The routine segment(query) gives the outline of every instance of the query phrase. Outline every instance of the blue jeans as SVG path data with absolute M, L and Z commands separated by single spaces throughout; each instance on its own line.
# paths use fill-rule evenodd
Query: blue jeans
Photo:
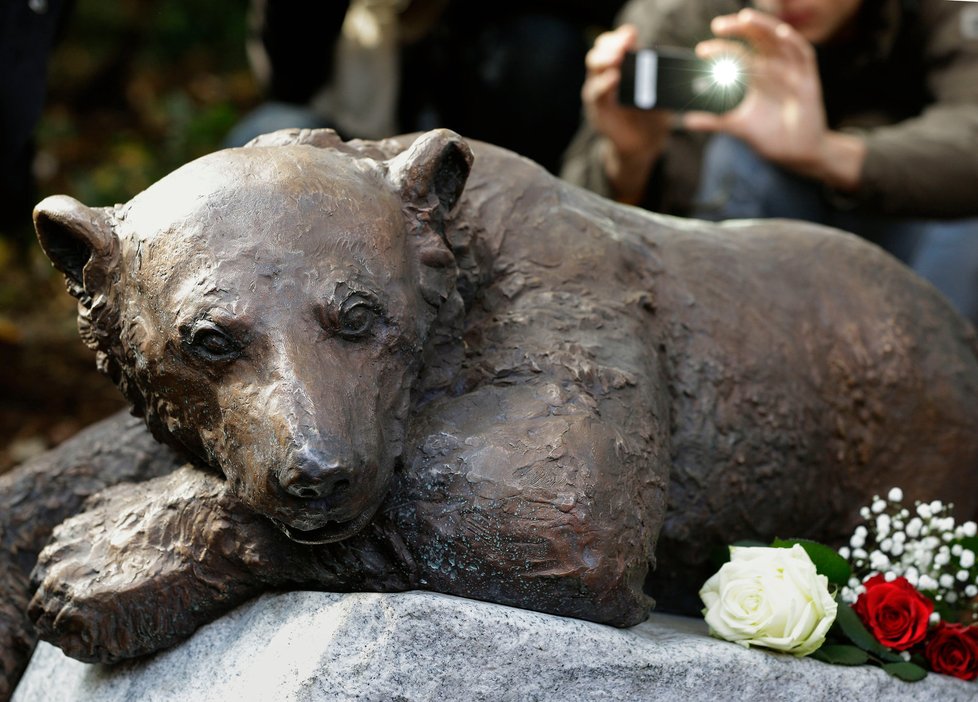
M 303 128 L 314 129 L 332 126 L 307 107 L 285 103 L 270 101 L 261 104 L 242 118 L 231 130 L 225 138 L 223 146 L 226 148 L 243 146 L 252 139 L 263 134 L 287 128 Z
M 705 153 L 700 187 L 697 194 L 694 216 L 715 221 L 727 219 L 784 217 L 815 222 L 852 232 L 888 251 L 941 291 L 962 314 L 978 326 L 978 219 L 946 220 L 917 220 L 884 216 L 855 207 L 848 208 L 831 203 L 820 185 L 784 170 L 761 158 L 743 142 L 726 135 L 718 135 L 712 138 Z

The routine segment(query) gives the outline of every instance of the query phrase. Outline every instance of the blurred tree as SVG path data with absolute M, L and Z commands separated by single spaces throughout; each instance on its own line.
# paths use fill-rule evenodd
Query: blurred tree
M 29 124 L 24 131 L 37 147 L 20 161 L 22 180 L 32 188 L 10 204 L 5 224 L 0 224 L 0 409 L 0 470 L 69 436 L 73 432 L 122 405 L 118 391 L 94 371 L 94 360 L 76 336 L 74 302 L 64 292 L 62 283 L 32 240 L 29 212 L 38 197 L 63 191 L 91 205 L 108 205 L 127 200 L 177 166 L 217 148 L 231 124 L 257 102 L 257 91 L 244 57 L 246 0 L 115 0 L 4 0 L 0 5 L 0 69 L 14 93 L 0 92 L 1 103 L 30 98 L 38 111 L 46 89 L 46 103 L 39 124 Z M 59 23 L 63 28 L 44 81 L 45 46 L 53 42 Z M 40 25 L 46 21 L 49 28 L 27 37 L 27 21 Z M 24 124 L 37 121 L 38 112 L 23 116 Z

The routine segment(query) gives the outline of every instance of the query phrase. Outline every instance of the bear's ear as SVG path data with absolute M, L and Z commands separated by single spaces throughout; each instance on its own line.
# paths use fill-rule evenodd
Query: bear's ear
M 435 212 L 442 218 L 454 208 L 460 198 L 470 171 L 473 158 L 472 150 L 459 135 L 449 129 L 438 129 L 426 133 L 417 138 L 409 148 L 390 161 L 389 166 L 390 179 L 398 189 L 403 200 L 422 211 Z
M 60 195 L 46 198 L 34 208 L 34 224 L 41 247 L 57 269 L 65 275 L 69 283 L 69 291 L 77 297 L 82 293 L 94 294 L 104 283 L 105 275 L 112 266 L 117 252 L 118 242 L 110 221 L 104 210 L 87 207 L 71 197 Z

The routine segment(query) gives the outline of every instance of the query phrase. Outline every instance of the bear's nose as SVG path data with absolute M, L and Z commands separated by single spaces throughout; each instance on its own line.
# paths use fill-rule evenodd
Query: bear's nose
M 287 493 L 305 499 L 321 499 L 341 496 L 350 486 L 350 471 L 340 461 L 311 453 L 302 452 L 291 461 L 289 466 L 279 477 L 280 484 Z

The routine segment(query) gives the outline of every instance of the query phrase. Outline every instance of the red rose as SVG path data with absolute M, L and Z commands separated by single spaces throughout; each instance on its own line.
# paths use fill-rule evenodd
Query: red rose
M 934 609 L 933 603 L 917 591 L 903 576 L 888 582 L 883 575 L 877 575 L 864 582 L 865 592 L 860 595 L 853 608 L 862 621 L 877 640 L 886 647 L 900 651 L 906 650 L 923 641 L 927 634 L 929 618 Z
M 978 627 L 942 622 L 938 629 L 933 633 L 926 644 L 924 653 L 933 671 L 967 680 L 972 680 L 978 677 Z

